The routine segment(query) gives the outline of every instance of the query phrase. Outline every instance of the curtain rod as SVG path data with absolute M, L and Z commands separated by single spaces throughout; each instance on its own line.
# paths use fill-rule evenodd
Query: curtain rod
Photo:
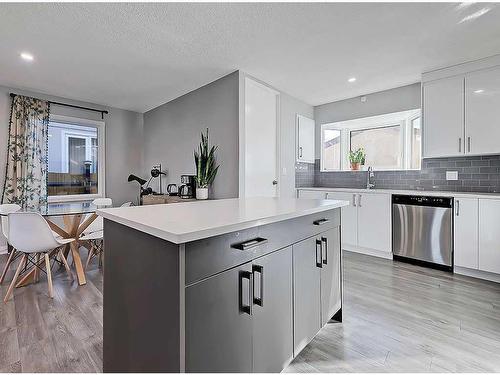
M 106 110 L 100 110 L 92 108 L 74 105 L 63 103 L 59 102 L 49 101 L 50 104 L 68 107 L 72 108 L 79 109 L 96 112 L 101 114 L 102 119 L 104 119 L 104 114 L 108 114 L 109 112 Z M 10 96 L 13 98 L 19 94 L 10 93 Z

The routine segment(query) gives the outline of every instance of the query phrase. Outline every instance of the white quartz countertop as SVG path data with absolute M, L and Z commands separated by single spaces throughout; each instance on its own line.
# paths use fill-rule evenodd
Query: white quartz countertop
M 107 219 L 177 244 L 183 243 L 254 227 L 321 212 L 349 205 L 348 201 L 319 199 L 271 198 L 236 198 L 182 203 L 110 208 L 98 210 L 97 214 Z
M 295 190 L 319 191 L 332 192 L 342 192 L 365 193 L 395 194 L 406 195 L 423 195 L 432 196 L 453 197 L 490 199 L 500 199 L 500 194 L 494 193 L 463 192 L 440 191 L 434 190 L 407 190 L 385 189 L 376 189 L 378 188 L 370 189 L 348 188 L 338 188 L 316 187 L 300 187 Z

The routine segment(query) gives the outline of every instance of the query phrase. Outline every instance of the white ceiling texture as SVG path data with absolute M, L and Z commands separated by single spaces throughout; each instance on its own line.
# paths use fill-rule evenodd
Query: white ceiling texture
M 312 105 L 316 105 L 417 82 L 424 71 L 500 53 L 500 8 L 493 3 L 258 3 L 31 3 L 10 4 L 3 3 L 0 7 L 0 84 L 54 95 L 143 112 L 169 101 L 235 70 L 240 69 Z M 34 60 L 30 63 L 20 59 L 20 53 L 26 51 L 34 55 Z M 351 77 L 356 77 L 356 83 L 346 82 Z

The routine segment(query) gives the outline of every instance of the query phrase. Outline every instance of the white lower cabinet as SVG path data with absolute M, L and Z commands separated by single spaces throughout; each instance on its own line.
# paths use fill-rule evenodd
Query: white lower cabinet
M 391 195 L 387 194 L 380 194 L 359 194 L 357 203 L 358 207 L 358 246 L 384 252 L 392 252 L 391 239 L 392 239 L 391 216 Z
M 342 213 L 341 232 L 342 236 L 341 239 L 343 245 L 357 246 L 358 238 L 358 211 L 356 202 L 357 200 L 357 194 L 337 192 L 333 193 L 328 191 L 327 195 L 327 199 L 344 200 L 350 202 L 350 206 L 342 207 L 341 211 Z
M 319 199 L 325 199 L 327 194 L 325 191 L 305 190 L 299 190 L 298 197 L 300 198 Z
M 460 267 L 475 269 L 479 268 L 478 226 L 479 222 L 479 200 L 474 198 L 455 198 L 454 235 L 454 265 Z
M 380 193 L 358 193 L 328 192 L 327 197 L 329 199 L 347 200 L 351 202 L 350 206 L 342 208 L 342 244 L 350 248 L 354 247 L 361 252 L 366 252 L 376 256 L 376 253 L 385 253 L 389 256 L 392 251 L 391 240 L 391 195 Z M 365 249 L 374 251 L 362 251 Z
M 469 274 L 475 277 L 488 279 L 486 272 L 500 275 L 500 199 L 465 197 L 455 197 L 454 220 L 454 265 L 463 271 L 474 270 Z M 371 255 L 390 258 L 392 251 L 392 228 L 391 205 L 391 193 L 364 193 L 346 191 L 342 192 L 301 190 L 298 196 L 302 198 L 323 198 L 350 201 L 350 205 L 342 208 L 341 236 L 342 248 Z M 494 275 L 489 279 L 497 281 L 500 276 Z
M 486 199 L 479 199 L 479 270 L 500 274 L 500 232 L 499 228 L 500 218 L 500 200 Z

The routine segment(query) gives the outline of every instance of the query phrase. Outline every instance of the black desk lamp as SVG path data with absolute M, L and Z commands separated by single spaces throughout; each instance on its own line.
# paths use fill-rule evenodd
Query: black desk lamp
M 128 182 L 130 182 L 134 181 L 138 183 L 139 183 L 140 187 L 139 201 L 139 205 L 143 204 L 142 203 L 142 196 L 144 195 L 148 195 L 152 193 L 152 188 L 148 187 L 147 188 L 143 188 L 143 187 L 147 182 L 147 181 L 135 175 L 131 174 L 130 174 L 128 178 Z

